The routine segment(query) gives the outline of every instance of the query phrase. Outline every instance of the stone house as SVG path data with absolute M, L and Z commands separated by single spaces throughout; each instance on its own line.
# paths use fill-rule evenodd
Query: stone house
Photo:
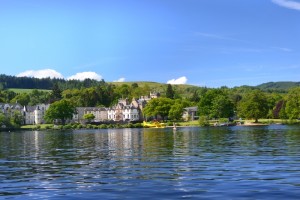
M 87 121 L 82 117 L 86 114 L 93 114 L 95 117 L 93 121 L 96 122 L 100 122 L 107 121 L 108 117 L 107 116 L 107 108 L 101 107 L 77 107 L 76 110 L 76 114 L 73 115 L 73 121 L 76 122 L 81 123 Z
M 197 115 L 198 107 L 196 106 L 192 107 L 188 107 L 184 108 L 183 114 L 182 116 L 183 120 L 187 121 L 191 121 L 195 120 L 199 118 Z
M 0 103 L 0 112 L 2 112 L 5 116 L 10 117 L 12 116 L 15 111 L 18 111 L 22 113 L 22 107 L 23 109 L 22 105 L 21 105 L 17 103 L 13 104 L 5 103 Z

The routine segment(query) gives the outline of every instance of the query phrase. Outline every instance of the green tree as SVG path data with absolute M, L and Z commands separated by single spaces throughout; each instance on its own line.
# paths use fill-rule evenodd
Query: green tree
M 166 96 L 167 98 L 174 99 L 175 93 L 173 89 L 171 84 L 169 84 L 167 85 Z
M 238 108 L 238 112 L 241 117 L 244 117 L 250 119 L 255 119 L 255 122 L 258 122 L 258 119 L 261 118 L 266 117 L 268 113 L 268 101 L 266 96 L 262 91 L 258 90 L 253 90 L 245 95 L 239 103 Z
M 139 87 L 137 83 L 132 83 L 131 88 L 134 89 L 138 88 Z
M 224 89 L 212 89 L 208 90 L 205 94 L 204 93 L 200 99 L 198 106 L 198 111 L 200 116 L 208 116 L 211 118 L 227 118 L 233 116 L 234 110 L 234 106 L 231 100 L 230 99 L 227 88 L 222 88 Z
M 7 117 L 1 112 L 0 113 L 0 128 L 5 127 L 10 127 L 11 126 L 10 121 L 11 120 Z
M 86 119 L 90 124 L 91 120 L 95 119 L 95 118 L 94 114 L 90 113 L 85 114 L 83 115 L 83 119 Z
M 10 120 L 12 125 L 15 127 L 19 128 L 24 122 L 24 117 L 20 111 L 16 110 L 16 112 L 15 110 Z
M 45 118 L 47 121 L 52 122 L 55 120 L 61 120 L 61 122 L 64 126 L 66 119 L 72 119 L 73 115 L 75 112 L 75 108 L 69 101 L 65 100 L 59 100 L 61 101 L 57 101 L 51 104 L 45 114 Z
M 54 83 L 53 87 L 52 88 L 50 100 L 51 103 L 57 101 L 61 100 L 62 98 L 62 91 L 59 87 L 57 83 Z
M 177 99 L 176 99 L 174 103 L 171 107 L 169 111 L 169 116 L 168 114 L 169 119 L 174 120 L 178 120 L 182 119 L 183 111 L 184 108 L 190 106 L 191 106 L 191 102 L 187 100 Z
M 233 116 L 234 114 L 234 106 L 232 102 L 229 98 L 228 95 L 223 95 L 223 94 L 221 95 L 217 95 L 212 101 L 212 105 L 210 113 L 210 116 L 217 118 L 228 118 Z
M 285 113 L 289 119 L 296 119 L 300 118 L 300 87 L 296 87 L 296 88 L 291 89 L 288 93 L 286 97 Z
M 18 103 L 22 105 L 23 106 L 28 105 L 30 101 L 30 95 L 26 93 L 23 93 L 19 94 L 13 98 L 10 102 L 13 103 Z
M 165 98 L 161 97 L 162 98 L 156 98 L 152 99 L 148 102 L 146 106 L 143 110 L 145 116 L 146 115 L 147 117 L 151 117 L 151 116 L 156 118 L 159 116 L 161 116 L 164 120 L 169 114 L 169 112 L 174 101 L 173 100 L 169 98 Z
M 190 96 L 190 101 L 197 103 L 200 101 L 200 97 L 197 91 L 194 91 L 191 97 Z

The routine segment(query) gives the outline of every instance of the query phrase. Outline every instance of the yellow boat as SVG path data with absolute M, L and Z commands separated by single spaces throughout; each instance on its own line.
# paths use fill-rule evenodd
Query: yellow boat
M 163 123 L 161 123 L 157 121 L 151 122 L 149 122 L 143 121 L 143 126 L 149 128 L 164 128 L 167 126 Z

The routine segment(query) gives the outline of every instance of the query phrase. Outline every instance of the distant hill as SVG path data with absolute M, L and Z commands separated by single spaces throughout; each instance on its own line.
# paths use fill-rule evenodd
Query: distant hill
M 14 88 L 19 93 L 23 91 L 18 89 L 34 89 L 51 90 L 54 84 L 58 84 L 59 87 L 63 90 L 67 89 L 71 89 L 78 88 L 76 89 L 85 88 L 106 84 L 112 84 L 117 86 L 121 86 L 124 84 L 131 85 L 135 83 L 140 87 L 144 87 L 148 88 L 152 91 L 163 93 L 166 91 L 167 85 L 166 83 L 162 83 L 147 81 L 123 82 L 111 82 L 105 83 L 105 80 L 98 81 L 89 79 L 83 80 L 85 81 L 73 80 L 55 79 L 45 78 L 41 79 L 29 77 L 21 77 L 11 76 L 0 74 L 0 90 L 6 89 L 10 89 Z M 257 88 L 262 90 L 266 92 L 270 92 L 287 93 L 290 88 L 296 87 L 300 86 L 300 82 L 295 82 L 287 81 L 285 82 L 269 82 L 258 85 L 254 87 L 252 86 L 247 86 L 245 85 L 236 88 L 246 87 L 251 88 Z M 200 91 L 205 88 L 198 86 L 185 84 L 183 85 L 171 85 L 178 95 L 179 94 L 185 97 L 190 96 L 196 91 Z
M 264 91 L 269 92 L 275 91 L 276 92 L 286 92 L 290 89 L 294 87 L 296 87 L 300 86 L 300 82 L 291 82 L 288 81 L 284 82 L 269 82 L 261 84 L 257 86 L 256 87 Z
M 163 94 L 167 91 L 166 90 L 168 84 L 166 83 L 162 83 L 146 81 L 138 81 L 134 82 L 111 82 L 109 83 L 118 86 L 120 86 L 124 84 L 129 85 L 131 85 L 135 83 L 138 84 L 139 87 L 146 87 L 150 88 L 151 91 L 155 92 L 159 92 L 162 94 Z M 190 97 L 195 91 L 200 90 L 203 88 L 198 86 L 185 84 L 180 84 L 182 85 L 172 85 L 173 90 L 184 97 Z

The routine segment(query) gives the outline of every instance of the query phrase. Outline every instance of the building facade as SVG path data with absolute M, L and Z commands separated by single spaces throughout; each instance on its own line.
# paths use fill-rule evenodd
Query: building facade
M 194 107 L 188 107 L 184 108 L 183 114 L 182 119 L 183 117 L 183 120 L 187 121 L 191 121 L 195 120 L 199 118 L 197 115 L 198 107 L 196 106 Z
M 73 121 L 76 122 L 80 123 L 84 123 L 87 121 L 84 119 L 84 115 L 87 114 L 92 114 L 96 117 L 92 120 L 95 122 L 100 122 L 107 121 L 108 117 L 107 116 L 107 108 L 101 107 L 77 107 L 76 110 L 76 114 L 73 115 Z
M 42 124 L 46 123 L 44 117 L 47 109 L 49 108 L 50 104 L 37 104 L 39 105 L 31 106 L 24 106 L 23 110 L 24 116 L 24 124 Z

